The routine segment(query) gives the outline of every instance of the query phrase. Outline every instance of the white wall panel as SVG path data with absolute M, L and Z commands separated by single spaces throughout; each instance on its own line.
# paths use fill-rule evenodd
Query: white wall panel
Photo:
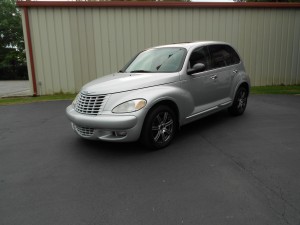
M 83 84 L 98 77 L 117 71 L 137 52 L 149 47 L 162 44 L 180 42 L 202 40 L 215 40 L 228 42 L 237 48 L 243 59 L 254 86 L 284 84 L 300 84 L 300 10 L 296 8 L 287 9 L 249 8 L 126 8 L 118 7 L 114 8 L 96 7 L 34 7 L 29 9 L 29 19 L 30 23 L 35 67 L 38 87 L 38 94 L 50 94 L 60 92 L 78 92 Z

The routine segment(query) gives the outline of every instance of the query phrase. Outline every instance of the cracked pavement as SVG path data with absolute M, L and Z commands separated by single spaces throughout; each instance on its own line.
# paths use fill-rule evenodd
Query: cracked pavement
M 300 224 L 300 96 L 268 95 L 254 95 L 249 98 L 248 108 L 242 117 L 232 117 L 224 111 L 182 127 L 174 141 L 168 148 L 155 152 L 148 151 L 138 143 L 121 144 L 85 141 L 77 137 L 72 131 L 64 111 L 70 101 L 47 102 L 8 106 L 0 106 L 0 224 L 70 224 L 75 225 L 162 224 L 231 224 L 254 224 L 259 225 Z

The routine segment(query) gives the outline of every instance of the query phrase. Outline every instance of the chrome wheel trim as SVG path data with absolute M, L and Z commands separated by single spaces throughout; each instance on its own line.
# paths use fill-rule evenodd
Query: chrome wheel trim
M 152 123 L 152 137 L 154 142 L 157 143 L 162 144 L 169 141 L 173 134 L 174 128 L 174 122 L 172 116 L 169 112 L 165 111 L 157 114 Z

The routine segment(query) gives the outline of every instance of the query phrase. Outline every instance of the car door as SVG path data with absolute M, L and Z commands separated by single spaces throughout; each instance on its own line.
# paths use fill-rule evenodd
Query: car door
M 199 63 L 203 63 L 205 66 L 205 70 L 201 72 L 192 74 L 192 75 L 183 74 L 183 78 L 182 87 L 188 91 L 191 95 L 193 99 L 194 105 L 194 109 L 190 116 L 197 115 L 202 112 L 207 111 L 213 110 L 216 105 L 214 104 L 220 96 L 216 90 L 218 90 L 218 83 L 216 79 L 216 71 L 211 71 L 211 61 L 207 45 L 203 47 L 200 47 L 194 50 L 191 54 L 188 60 L 188 68 L 186 69 L 192 68 L 195 64 Z
M 219 45 L 212 45 L 208 46 L 209 51 L 211 59 L 211 70 L 214 71 L 215 77 L 215 93 L 216 101 L 221 104 L 230 103 L 231 99 L 230 100 L 230 96 L 232 85 L 232 81 L 237 72 L 236 64 L 240 61 L 237 54 L 235 52 L 230 46 L 218 44 Z

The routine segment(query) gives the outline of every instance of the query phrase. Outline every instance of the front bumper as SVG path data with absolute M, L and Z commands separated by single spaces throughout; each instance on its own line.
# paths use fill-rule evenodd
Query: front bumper
M 72 123 L 72 127 L 75 132 L 80 136 L 84 138 L 89 139 L 120 142 L 124 142 L 135 141 L 139 138 L 142 126 L 139 122 L 137 117 L 133 115 L 96 115 L 98 116 L 81 114 L 75 111 L 71 104 L 66 110 L 66 114 L 68 118 Z

